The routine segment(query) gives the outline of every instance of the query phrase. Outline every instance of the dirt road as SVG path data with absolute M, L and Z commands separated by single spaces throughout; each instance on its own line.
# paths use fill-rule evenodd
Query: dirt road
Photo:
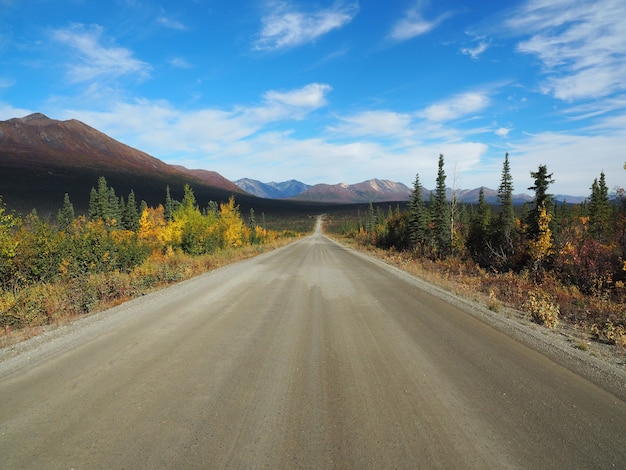
M 22 469 L 297 468 L 622 468 L 626 459 L 626 403 L 458 308 L 423 290 L 407 276 L 338 245 L 318 233 L 279 250 L 226 267 L 87 319 L 39 340 L 19 353 L 9 353 L 0 363 L 0 469 Z

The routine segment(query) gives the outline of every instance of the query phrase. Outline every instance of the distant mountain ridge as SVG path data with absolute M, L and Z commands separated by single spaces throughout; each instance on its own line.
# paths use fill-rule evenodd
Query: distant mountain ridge
M 341 183 L 333 185 L 325 184 L 318 184 L 313 186 L 299 195 L 293 197 L 293 199 L 319 202 L 346 203 L 391 202 L 400 201 L 408 201 L 412 192 L 407 186 L 402 183 L 386 180 L 372 179 L 356 184 L 349 185 L 345 183 Z
M 373 179 L 356 184 L 318 184 L 313 186 L 294 180 L 266 183 L 246 178 L 232 182 L 215 172 L 206 170 L 191 170 L 181 166 L 171 165 L 111 138 L 105 134 L 77 120 L 58 121 L 37 112 L 28 116 L 0 122 L 0 196 L 10 209 L 26 212 L 35 209 L 48 213 L 56 213 L 62 203 L 64 194 L 69 193 L 77 211 L 85 212 L 90 190 L 101 176 L 105 176 L 109 185 L 115 189 L 119 196 L 126 196 L 132 188 L 138 200 L 145 200 L 151 207 L 163 202 L 166 185 L 170 187 L 172 197 L 181 200 L 183 185 L 192 185 L 199 204 L 206 204 L 209 200 L 222 201 L 234 194 L 243 211 L 247 208 L 303 207 L 302 204 L 339 203 L 345 204 L 408 201 L 412 191 L 405 184 L 379 179 Z M 457 197 L 460 202 L 474 203 L 478 201 L 479 189 L 456 191 Z M 484 188 L 486 202 L 498 204 L 496 191 Z M 580 202 L 585 198 L 557 195 L 555 201 Z M 516 195 L 513 202 L 517 204 L 532 200 L 529 195 Z M 423 189 L 424 201 L 429 201 L 430 191 Z
M 311 186 L 296 180 L 292 180 L 281 182 L 273 182 L 265 183 L 248 178 L 244 178 L 233 182 L 242 190 L 258 197 L 270 199 L 284 199 L 299 195 L 309 189 Z
M 351 185 L 345 183 L 308 185 L 295 180 L 288 181 L 281 183 L 265 183 L 249 178 L 244 178 L 235 182 L 242 190 L 259 197 L 278 199 L 290 198 L 294 200 L 316 202 L 335 203 L 401 202 L 410 200 L 412 190 L 402 183 L 393 182 L 388 180 L 373 179 Z M 455 193 L 458 201 L 463 203 L 474 204 L 478 203 L 480 188 L 473 189 L 456 189 Z M 485 200 L 488 204 L 499 204 L 497 191 L 489 188 L 483 188 Z M 513 194 L 513 204 L 518 205 L 533 201 L 533 196 L 522 194 Z M 558 202 L 579 203 L 586 198 L 560 195 L 556 195 L 554 200 Z M 432 191 L 422 187 L 422 194 L 424 201 L 428 201 Z M 448 187 L 447 198 L 452 199 L 452 190 Z M 288 192 L 282 189 L 289 187 Z

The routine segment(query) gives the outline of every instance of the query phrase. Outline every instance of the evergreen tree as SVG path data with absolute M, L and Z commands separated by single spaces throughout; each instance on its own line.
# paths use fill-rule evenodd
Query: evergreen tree
M 88 210 L 88 215 L 90 220 L 98 220 L 100 212 L 98 206 L 98 194 L 96 189 L 93 186 L 90 191 L 89 205 Z
M 70 200 L 69 196 L 66 192 L 65 194 L 62 208 L 59 210 L 57 218 L 58 225 L 60 230 L 65 231 L 69 229 L 72 225 L 75 218 L 75 214 L 73 205 Z
M 553 238 L 550 224 L 552 217 L 553 204 L 552 199 L 552 195 L 548 193 L 548 188 L 550 184 L 554 183 L 551 172 L 549 175 L 546 165 L 540 165 L 537 172 L 530 172 L 535 181 L 534 185 L 527 189 L 535 191 L 535 196 L 533 202 L 533 207 L 528 213 L 526 220 L 526 235 L 528 239 L 528 247 L 531 267 L 537 272 L 541 270 L 546 261 L 553 251 Z
M 122 213 L 121 213 L 119 200 L 115 193 L 114 188 L 110 187 L 108 194 L 108 211 L 104 218 L 105 222 L 109 225 L 116 225 L 121 224 Z
M 89 211 L 88 209 L 89 216 L 91 220 L 103 220 L 106 225 L 112 225 L 120 221 L 121 217 L 119 209 L 119 202 L 114 189 L 108 187 L 105 177 L 100 177 L 98 181 L 97 189 L 92 187 L 90 194 Z
M 611 213 L 611 206 L 605 179 L 605 175 L 602 171 L 599 182 L 597 178 L 595 178 L 591 188 L 592 191 L 589 203 L 589 235 L 600 241 L 604 241 L 609 237 Z
M 253 208 L 250 208 L 250 212 L 248 226 L 250 229 L 254 231 L 256 226 L 256 220 L 254 210 Z
M 509 154 L 506 153 L 502 171 L 501 182 L 498 191 L 497 197 L 501 204 L 500 223 L 500 227 L 507 238 L 510 238 L 512 232 L 516 225 L 516 220 L 514 211 L 512 195 L 513 193 L 513 186 L 512 177 L 510 171 Z
M 501 206 L 500 213 L 498 217 L 491 218 L 489 233 L 486 239 L 486 245 L 491 263 L 496 269 L 507 270 L 512 268 L 513 261 L 512 260 L 515 254 L 515 240 L 517 237 L 517 222 L 514 209 L 512 196 L 513 192 L 513 182 L 510 170 L 509 154 L 506 152 L 502 171 L 501 180 L 497 196 Z
M 409 239 L 412 247 L 423 250 L 427 234 L 428 224 L 424 201 L 423 200 L 422 187 L 419 180 L 419 174 L 416 174 L 412 193 L 409 202 L 409 208 L 408 227 Z
M 135 194 L 133 190 L 131 190 L 128 197 L 128 200 L 124 208 L 122 219 L 123 226 L 126 230 L 137 231 L 139 227 L 140 214 L 137 207 L 136 199 Z
M 467 239 L 466 245 L 470 254 L 475 261 L 482 265 L 486 263 L 488 256 L 486 252 L 489 235 L 489 230 L 491 214 L 491 210 L 485 199 L 484 192 L 482 186 L 479 193 L 478 206 L 475 212 L 471 215 L 469 233 Z
M 433 232 L 435 248 L 437 251 L 437 256 L 444 257 L 449 254 L 451 246 L 451 228 L 450 207 L 447 201 L 446 194 L 446 187 L 445 183 L 446 177 L 444 169 L 444 157 L 441 153 L 439 157 L 436 185 L 433 202 L 431 208 L 431 219 L 433 226 Z
M 170 188 L 168 184 L 166 187 L 166 192 L 165 203 L 164 210 L 165 208 L 164 214 L 165 220 L 169 222 L 170 221 L 172 220 L 172 217 L 175 210 L 175 203 L 171 196 L 170 192 Z
M 366 231 L 371 234 L 375 231 L 376 225 L 376 214 L 372 203 L 371 200 L 368 207 L 368 211 L 366 225 Z
M 539 165 L 538 172 L 531 172 L 531 176 L 535 181 L 534 185 L 527 189 L 535 191 L 535 196 L 533 202 L 533 207 L 529 212 L 526 220 L 527 224 L 526 229 L 526 234 L 530 239 L 534 239 L 538 237 L 540 232 L 539 222 L 541 217 L 541 212 L 545 209 L 546 214 L 551 214 L 553 209 L 552 195 L 548 193 L 548 189 L 549 185 L 554 183 L 554 179 L 552 179 L 552 174 L 548 174 L 547 165 Z

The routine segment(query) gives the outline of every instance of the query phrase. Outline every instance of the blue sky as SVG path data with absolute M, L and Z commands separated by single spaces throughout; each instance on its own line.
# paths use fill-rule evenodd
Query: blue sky
M 591 183 L 604 170 L 609 188 L 626 186 L 626 0 L 529 0 L 508 2 L 432 0 L 314 0 L 187 0 L 165 1 L 131 0 L 0 0 L 0 121 L 39 111 L 55 119 L 78 119 L 127 144 L 169 163 L 217 171 L 231 180 L 248 177 L 268 182 L 295 178 L 306 183 L 355 183 L 375 177 L 411 184 L 417 172 L 424 187 L 434 188 L 439 154 L 444 154 L 448 185 L 460 188 L 498 187 L 505 153 L 509 152 L 515 193 L 526 192 L 532 181 L 529 173 L 544 163 L 554 175 L 553 194 L 589 195 Z

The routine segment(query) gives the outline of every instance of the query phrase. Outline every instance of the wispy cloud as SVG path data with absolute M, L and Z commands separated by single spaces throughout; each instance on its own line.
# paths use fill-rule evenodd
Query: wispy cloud
M 506 23 L 506 27 L 521 35 L 530 35 L 528 39 L 519 42 L 517 48 L 520 52 L 537 56 L 541 60 L 546 75 L 543 90 L 546 94 L 550 94 L 561 100 L 571 100 L 606 97 L 617 91 L 626 91 L 626 35 L 624 31 L 624 15 L 626 4 L 625 0 L 599 0 L 595 1 L 575 0 L 530 0 L 512 15 Z
M 407 10 L 404 15 L 393 27 L 389 35 L 390 39 L 397 41 L 404 41 L 428 33 L 434 29 L 446 19 L 452 15 L 449 11 L 431 20 L 427 20 L 424 16 L 423 11 L 428 6 L 428 2 L 424 0 L 418 0 L 415 5 Z
M 12 105 L 6 103 L 0 102 L 0 120 L 6 120 L 11 119 L 17 117 L 23 117 L 33 113 L 33 111 L 28 109 L 20 108 L 13 107 Z
M 186 31 L 187 27 L 181 22 L 175 18 L 169 17 L 164 14 L 157 18 L 157 22 L 163 26 L 167 28 L 182 31 Z
M 265 93 L 260 104 L 223 109 L 208 108 L 193 110 L 178 109 L 168 102 L 163 101 L 138 100 L 133 103 L 116 102 L 108 110 L 99 112 L 74 110 L 70 114 L 106 132 L 119 137 L 139 135 L 141 140 L 140 148 L 158 155 L 164 152 L 171 154 L 182 152 L 193 154 L 215 152 L 224 146 L 234 145 L 262 130 L 268 125 L 278 122 L 285 122 L 302 119 L 312 112 L 326 104 L 326 94 L 331 90 L 329 85 L 314 83 L 301 88 L 287 91 L 269 91 Z
M 262 28 L 258 39 L 253 46 L 255 50 L 276 50 L 298 46 L 313 41 L 322 36 L 351 22 L 360 9 L 357 2 L 337 3 L 332 7 L 308 12 L 298 11 L 288 4 L 283 2 L 273 4 L 271 13 L 262 18 Z
M 74 83 L 91 81 L 99 79 L 116 79 L 126 75 L 132 75 L 140 79 L 147 78 L 151 69 L 148 64 L 135 58 L 131 50 L 114 45 L 112 40 L 107 40 L 104 36 L 103 28 L 97 25 L 93 25 L 88 28 L 80 24 L 73 24 L 70 28 L 52 30 L 52 39 L 56 42 L 66 46 L 71 53 L 67 57 L 68 79 Z
M 173 67 L 183 69 L 189 69 L 193 67 L 186 59 L 179 57 L 175 57 L 169 61 L 169 64 Z
M 513 128 L 504 127 L 500 127 L 494 131 L 495 134 L 501 137 L 507 137 L 510 132 L 512 129 Z
M 410 115 L 406 114 L 398 113 L 391 111 L 382 110 L 378 111 L 367 111 L 353 115 L 339 117 L 340 124 L 336 126 L 330 126 L 328 130 L 341 135 L 355 136 L 394 137 L 399 137 L 407 134 L 412 120 Z
M 468 116 L 481 111 L 490 104 L 490 100 L 487 94 L 482 92 L 466 92 L 433 104 L 424 109 L 420 114 L 429 121 L 438 122 L 450 121 Z
M 8 78 L 4 77 L 0 77 L 0 89 L 10 88 L 11 87 L 15 84 L 15 80 L 13 79 Z
M 487 50 L 489 46 L 488 42 L 482 39 L 478 39 L 478 43 L 475 47 L 471 48 L 462 48 L 461 53 L 469 56 L 473 59 L 478 59 L 481 54 Z
M 273 102 L 295 107 L 300 107 L 308 109 L 315 109 L 320 107 L 326 105 L 326 95 L 331 89 L 330 84 L 312 83 L 302 88 L 285 92 L 269 91 L 265 93 L 264 98 L 269 102 Z

